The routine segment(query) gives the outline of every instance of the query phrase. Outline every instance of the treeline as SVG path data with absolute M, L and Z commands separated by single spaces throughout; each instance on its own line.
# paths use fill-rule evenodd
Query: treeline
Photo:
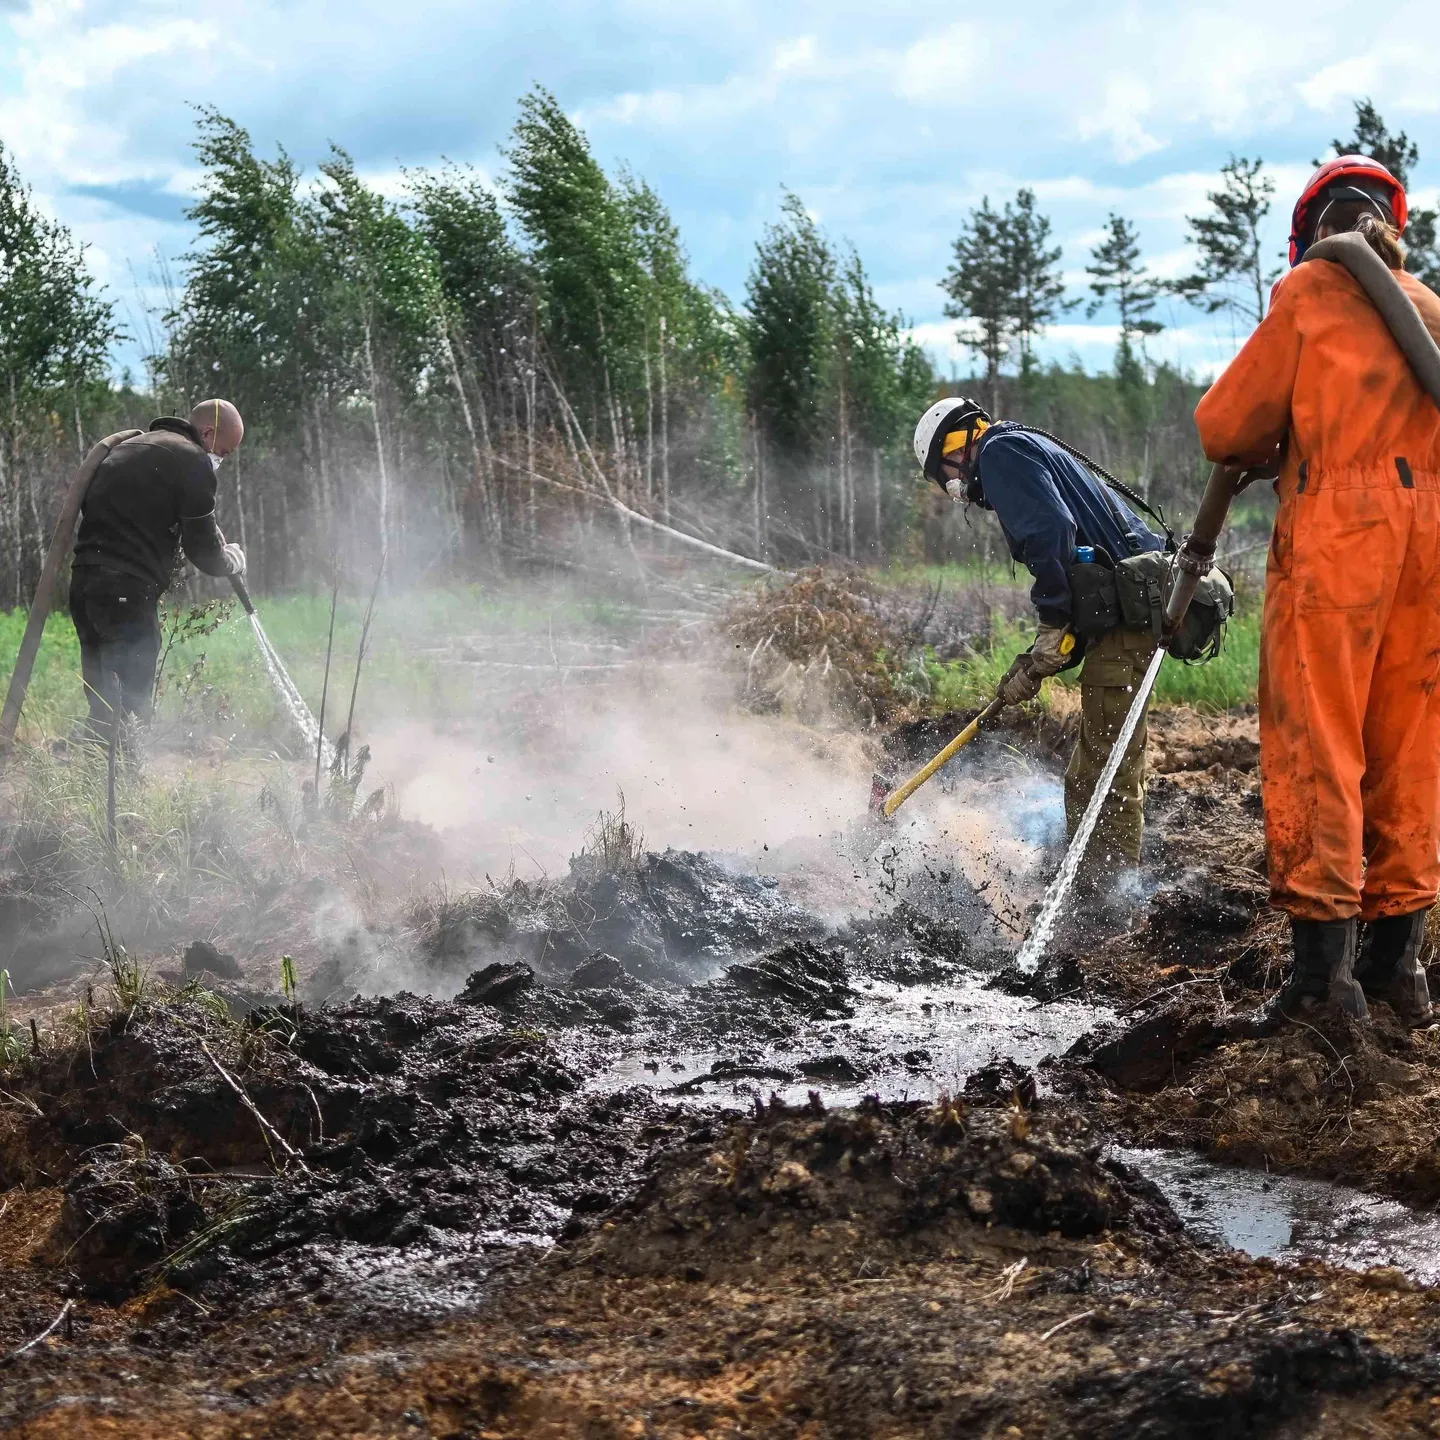
M 0 151 L 0 600 L 20 602 L 34 579 L 59 493 L 79 454 L 102 432 L 221 393 L 247 417 L 247 442 L 221 472 L 221 524 L 248 549 L 259 586 L 312 585 L 334 562 L 366 570 L 383 554 L 400 579 L 476 574 L 556 553 L 574 534 L 621 549 L 660 534 L 628 514 L 767 561 L 940 557 L 993 541 L 916 481 L 909 436 L 918 412 L 945 388 L 979 389 L 997 413 L 1054 429 L 1183 514 L 1201 477 L 1190 416 L 1200 387 L 1147 355 L 1158 297 L 1168 289 L 1201 307 L 1259 320 L 1274 267 L 1258 239 L 1274 193 L 1260 160 L 1232 159 L 1190 230 L 1198 261 L 1192 275 L 1163 285 L 1146 270 L 1135 225 L 1116 213 L 1090 258 L 1086 313 L 1119 316 L 1114 372 L 1096 377 L 1038 362 L 1038 341 L 1061 314 L 1083 302 L 1066 295 L 1050 224 L 1027 189 L 997 209 L 986 198 L 964 224 L 942 289 L 981 373 L 943 383 L 898 316 L 879 305 L 860 256 L 827 236 L 791 194 L 756 246 L 741 306 L 693 277 L 676 225 L 655 190 L 625 169 L 609 176 L 553 97 L 539 88 L 523 98 L 495 186 L 464 166 L 406 173 L 401 195 L 380 193 L 338 148 L 309 176 L 282 150 L 263 157 L 240 125 L 213 110 L 200 114 L 196 147 L 204 178 L 191 213 L 198 237 L 159 323 L 143 389 L 110 381 L 106 361 L 120 335 L 112 305 L 90 282 L 82 254 L 62 228 L 44 220 Z M 1417 148 L 1362 101 L 1355 136 L 1334 146 L 1375 154 L 1406 178 Z M 1412 269 L 1435 279 L 1435 216 L 1411 214 Z
M 1144 264 L 1137 226 L 1123 214 L 1111 213 L 1086 265 L 1088 296 L 1067 296 L 1061 273 L 1061 248 L 1051 243 L 1050 221 L 1037 212 L 1034 193 L 1026 188 L 997 210 L 987 196 L 969 216 L 954 246 L 953 261 L 943 281 L 948 315 L 962 321 L 959 336 L 982 367 L 969 384 L 989 399 L 992 411 L 1059 431 L 1183 519 L 1194 502 L 1204 469 L 1197 454 L 1191 415 L 1202 388 L 1168 366 L 1152 364 L 1145 343 L 1165 328 L 1153 313 L 1161 296 L 1172 295 L 1210 314 L 1232 312 L 1243 334 L 1264 318 L 1271 286 L 1282 272 L 1283 252 L 1268 253 L 1261 236 L 1274 205 L 1275 187 L 1262 159 L 1230 156 L 1203 213 L 1187 218 L 1187 237 L 1195 267 L 1178 279 L 1160 280 Z M 1089 318 L 1106 311 L 1119 323 L 1112 375 L 1090 386 L 1036 361 L 1036 343 L 1048 325 L 1082 304 Z M 1418 146 L 1403 132 L 1392 134 L 1370 99 L 1356 102 L 1353 134 L 1331 141 L 1334 155 L 1361 153 L 1379 160 L 1407 186 L 1419 158 Z M 1440 288 L 1436 211 L 1414 208 L 1406 230 L 1407 268 L 1434 288 Z
M 156 394 L 175 407 L 215 390 L 234 398 L 251 426 L 229 497 L 238 537 L 256 549 L 263 583 L 298 583 L 333 549 L 362 565 L 384 551 L 396 573 L 414 576 L 542 553 L 577 523 L 625 542 L 630 528 L 616 505 L 739 552 L 789 562 L 830 555 L 879 560 L 903 543 L 912 519 L 905 428 L 935 388 L 929 363 L 878 303 L 857 255 L 837 252 L 792 196 L 757 247 L 743 313 L 693 277 L 675 225 L 658 194 L 634 174 L 607 175 L 553 97 L 539 89 L 522 100 L 498 189 L 463 167 L 407 173 L 404 194 L 392 200 L 367 184 L 337 148 L 311 184 L 285 154 L 261 158 L 240 126 L 213 111 L 202 115 L 197 149 L 206 179 L 192 215 L 200 233 L 153 377 Z

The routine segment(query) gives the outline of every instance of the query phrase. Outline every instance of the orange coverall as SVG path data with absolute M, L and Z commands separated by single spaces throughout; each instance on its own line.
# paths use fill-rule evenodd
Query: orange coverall
M 1440 416 L 1357 281 L 1339 263 L 1317 260 L 1300 264 L 1277 284 L 1270 312 L 1201 402 L 1195 415 L 1205 453 L 1216 462 L 1262 464 L 1283 444 L 1277 515 L 1267 565 L 1260 675 L 1261 763 L 1272 904 L 1300 919 L 1324 921 L 1404 915 L 1433 905 L 1440 885 L 1440 429 Z M 1433 335 L 1440 337 L 1440 299 L 1415 278 L 1397 275 Z

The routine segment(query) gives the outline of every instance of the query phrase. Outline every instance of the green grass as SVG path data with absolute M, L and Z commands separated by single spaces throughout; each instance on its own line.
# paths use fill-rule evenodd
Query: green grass
M 469 634 L 532 635 L 543 654 L 547 635 L 623 630 L 631 623 L 625 606 L 611 599 L 580 597 L 561 587 L 538 603 L 534 591 L 457 587 L 382 595 L 356 713 L 362 725 L 411 715 L 444 719 L 476 713 L 478 687 L 494 684 L 493 674 L 439 662 L 447 640 Z M 289 736 L 244 617 L 237 607 L 213 634 L 175 646 L 167 662 L 159 718 L 199 723 L 222 733 L 275 742 Z M 1230 623 L 1221 657 L 1200 667 L 1167 661 L 1158 682 L 1157 701 L 1220 710 L 1255 701 L 1258 672 L 1259 614 L 1247 613 Z M 68 616 L 50 616 L 24 711 L 24 734 L 32 739 L 66 734 L 82 714 L 78 645 Z M 329 598 L 303 595 L 262 600 L 259 607 L 265 629 L 313 711 L 319 709 Z M 931 661 L 913 676 L 938 710 L 985 704 L 1014 655 L 1029 644 L 1034 632 L 1022 624 L 1000 623 L 991 649 L 971 659 L 943 664 Z M 343 726 L 365 598 L 349 596 L 339 605 L 326 730 L 333 735 Z M 881 582 L 974 584 L 979 576 L 973 566 L 891 569 Z M 0 676 L 11 670 L 25 622 L 24 611 L 0 613 Z
M 1201 665 L 1190 665 L 1168 658 L 1160 672 L 1155 694 L 1157 704 L 1188 705 L 1207 711 L 1220 711 L 1256 701 L 1258 678 L 1260 615 L 1253 612 L 1237 616 L 1227 628 L 1223 650 L 1216 659 Z M 924 666 L 934 708 L 938 711 L 973 708 L 987 704 L 1015 655 L 1030 645 L 1035 629 L 1022 623 L 997 624 L 992 648 L 969 659 L 944 663 L 931 660 Z M 1056 682 L 1071 688 L 1079 684 L 1078 671 L 1060 676 Z
M 381 595 L 361 683 L 357 721 L 369 726 L 378 718 L 417 716 L 448 718 L 473 713 L 478 678 L 464 667 L 441 664 L 439 652 L 452 637 L 476 634 L 534 635 L 542 651 L 551 625 L 557 635 L 626 627 L 628 610 L 613 600 L 577 598 L 562 590 L 538 604 L 533 591 L 493 591 L 474 586 Z M 158 718 L 200 720 L 222 732 L 279 738 L 288 734 L 245 616 L 236 605 L 214 634 L 173 647 L 165 667 Z M 83 713 L 78 642 L 68 616 L 50 615 L 25 706 L 22 735 L 33 739 L 67 734 Z M 328 596 L 299 595 L 259 600 L 257 606 L 264 628 L 312 710 L 319 710 L 329 612 Z M 365 604 L 364 596 L 342 598 L 338 611 L 326 730 L 333 735 L 344 723 Z M 0 612 L 0 675 L 9 676 L 25 626 L 25 611 Z

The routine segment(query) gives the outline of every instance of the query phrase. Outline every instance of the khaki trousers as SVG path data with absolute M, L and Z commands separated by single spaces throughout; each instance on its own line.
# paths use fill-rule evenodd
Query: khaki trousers
M 1151 633 L 1119 626 L 1089 646 L 1080 675 L 1082 712 L 1079 738 L 1065 774 L 1065 800 L 1068 835 L 1073 836 L 1128 713 L 1137 688 L 1155 652 L 1156 642 Z M 1142 716 L 1120 766 L 1087 851 L 1086 870 L 1102 876 L 1141 858 L 1147 729 L 1146 716 Z

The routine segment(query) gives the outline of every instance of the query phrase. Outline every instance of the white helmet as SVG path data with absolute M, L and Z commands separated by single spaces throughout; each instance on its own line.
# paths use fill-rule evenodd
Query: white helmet
M 935 403 L 923 414 L 917 425 L 914 436 L 914 450 L 917 461 L 926 477 L 939 482 L 939 463 L 945 438 L 964 421 L 977 419 L 989 424 L 990 418 L 987 411 L 975 401 L 964 397 L 948 397 Z

